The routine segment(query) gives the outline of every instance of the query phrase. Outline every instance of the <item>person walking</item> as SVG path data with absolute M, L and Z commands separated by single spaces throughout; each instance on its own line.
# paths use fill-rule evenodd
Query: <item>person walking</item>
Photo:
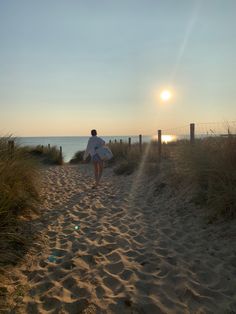
M 100 147 L 105 145 L 105 141 L 101 138 L 97 136 L 97 131 L 95 129 L 91 130 L 91 136 L 88 141 L 87 147 L 83 156 L 84 162 L 90 154 L 91 158 L 92 162 L 93 161 L 94 168 L 95 184 L 93 187 L 94 188 L 98 187 L 100 181 L 102 176 L 103 168 L 103 160 L 101 159 L 96 151 Z

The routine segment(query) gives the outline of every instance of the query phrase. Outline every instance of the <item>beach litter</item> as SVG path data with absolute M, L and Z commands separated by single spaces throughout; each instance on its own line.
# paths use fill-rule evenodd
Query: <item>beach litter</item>
M 51 255 L 48 257 L 48 261 L 52 263 L 56 263 L 57 262 L 57 258 L 55 256 Z
M 51 254 L 48 258 L 48 261 L 52 263 L 57 263 L 59 261 L 58 258 L 59 256 L 60 258 L 60 254 L 57 250 L 53 250 Z

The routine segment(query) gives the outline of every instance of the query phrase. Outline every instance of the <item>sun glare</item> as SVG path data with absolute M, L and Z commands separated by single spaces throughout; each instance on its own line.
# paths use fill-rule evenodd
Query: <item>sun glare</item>
M 177 140 L 177 136 L 173 135 L 170 135 L 164 134 L 161 136 L 162 143 L 167 143 L 172 142 Z M 151 138 L 155 141 L 159 140 L 158 139 L 158 135 L 155 135 Z
M 171 135 L 162 135 L 162 142 L 167 143 L 171 142 L 175 140 L 175 137 Z
M 170 91 L 168 90 L 163 90 L 160 95 L 160 96 L 163 101 L 167 101 L 170 100 L 171 96 L 172 96 Z

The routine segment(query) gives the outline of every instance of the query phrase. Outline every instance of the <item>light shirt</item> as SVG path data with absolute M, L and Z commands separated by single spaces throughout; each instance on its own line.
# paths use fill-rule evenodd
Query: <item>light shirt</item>
M 104 145 L 105 145 L 105 141 L 99 137 L 95 136 L 91 136 L 93 137 L 90 137 L 88 142 L 86 150 L 84 154 L 84 159 L 85 161 L 89 154 L 92 158 L 96 153 L 96 149 Z

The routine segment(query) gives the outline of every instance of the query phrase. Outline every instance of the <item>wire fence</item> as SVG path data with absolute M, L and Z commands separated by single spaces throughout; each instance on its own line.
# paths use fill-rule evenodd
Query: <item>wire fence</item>
M 236 121 L 229 121 L 227 122 L 218 122 L 198 123 L 194 123 L 194 132 L 195 138 L 203 138 L 217 136 L 227 136 L 230 134 L 234 136 L 236 135 Z M 164 139 L 165 137 L 166 136 L 171 136 L 176 139 L 190 139 L 190 126 L 189 124 L 184 126 L 176 128 L 172 128 L 164 129 L 162 131 L 162 135 Z
M 165 143 L 172 142 L 178 140 L 188 140 L 193 143 L 195 139 L 201 139 L 209 137 L 225 137 L 231 135 L 236 137 L 236 121 L 229 121 L 225 122 L 218 122 L 196 123 L 187 124 L 183 126 L 175 128 L 168 128 L 160 130 L 153 136 L 148 136 L 140 135 L 138 136 L 106 137 L 106 142 L 114 143 L 126 143 L 130 146 L 135 143 L 139 144 L 140 150 L 142 152 L 142 144 L 150 142 L 154 140 L 158 142 L 159 149 L 161 152 L 161 143 Z M 43 139 L 45 144 L 45 141 L 54 140 L 53 145 L 49 144 L 45 145 L 39 145 L 42 139 L 37 139 L 37 143 L 35 142 L 35 146 L 39 146 L 43 148 L 47 148 L 49 152 L 54 144 L 59 145 L 60 149 L 60 156 L 62 156 L 62 147 L 68 150 L 68 154 L 71 158 L 78 149 L 79 144 L 81 143 L 82 151 L 86 145 L 84 137 L 80 138 L 65 139 L 60 137 L 61 138 L 56 139 L 56 144 L 54 138 L 47 138 Z M 9 140 L 5 139 L 2 143 L 7 145 L 0 145 L 0 155 L 6 153 L 12 156 L 15 150 L 18 146 L 17 140 L 13 139 Z M 14 144 L 16 140 L 16 147 Z M 61 141 L 65 141 L 62 144 Z M 26 143 L 29 145 L 30 143 Z M 87 137 L 86 140 L 87 143 Z

